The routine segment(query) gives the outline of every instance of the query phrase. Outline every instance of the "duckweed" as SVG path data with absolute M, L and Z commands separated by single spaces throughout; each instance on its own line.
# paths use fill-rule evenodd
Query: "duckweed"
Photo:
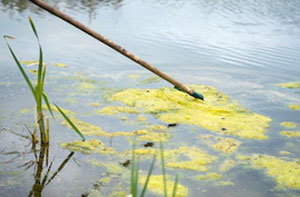
M 131 107 L 135 107 L 142 110 L 147 113 L 152 113 L 161 120 L 167 123 L 183 123 L 196 125 L 212 131 L 244 138 L 259 139 L 264 139 L 268 138 L 264 134 L 269 125 L 271 119 L 265 116 L 254 113 L 242 107 L 236 102 L 230 101 L 229 98 L 212 87 L 201 85 L 191 85 L 190 87 L 203 94 L 205 98 L 204 102 L 172 88 L 146 89 L 128 89 L 117 93 L 111 96 L 111 100 L 123 102 L 125 104 Z
M 217 173 L 210 173 L 203 175 L 199 175 L 195 177 L 197 180 L 218 180 L 222 178 L 222 175 L 221 175 Z
M 219 142 L 218 143 L 213 145 L 212 147 L 217 150 L 220 151 L 227 153 L 232 153 L 236 151 L 240 145 L 240 142 L 234 139 L 230 138 L 218 138 Z
M 147 189 L 149 189 L 148 190 L 160 195 L 164 195 L 164 188 L 163 179 L 163 175 L 152 175 L 150 178 Z M 188 196 L 188 189 L 184 186 L 180 184 L 177 185 L 176 196 L 180 197 L 187 196 Z M 173 189 L 174 185 L 174 181 L 171 180 L 169 176 L 167 176 L 166 187 L 167 185 L 168 196 L 171 196 L 172 194 Z M 145 176 L 141 176 L 139 180 L 140 185 L 144 185 L 145 182 L 147 177 Z
M 119 113 L 125 113 L 136 114 L 140 112 L 137 109 L 129 107 L 119 106 L 108 106 L 106 107 L 105 107 L 100 110 L 95 110 L 96 113 L 100 114 L 113 115 Z
M 295 189 L 299 190 L 300 188 L 300 164 L 297 160 L 291 161 L 287 161 L 273 156 L 265 155 L 255 154 L 251 156 L 239 156 L 238 158 L 242 160 L 244 160 L 251 163 L 252 167 L 256 168 L 257 169 L 264 169 L 266 174 L 274 178 L 278 184 L 279 189 L 280 188 L 288 188 Z
M 300 131 L 281 131 L 280 134 L 285 136 L 288 137 L 300 137 Z
M 297 125 L 293 122 L 281 122 L 280 125 L 287 128 L 295 128 L 296 126 Z
M 289 108 L 295 110 L 300 110 L 300 104 L 292 104 L 288 105 Z
M 277 86 L 285 88 L 296 89 L 294 88 L 300 89 L 300 82 L 299 82 L 295 81 L 297 82 L 282 83 L 277 84 Z

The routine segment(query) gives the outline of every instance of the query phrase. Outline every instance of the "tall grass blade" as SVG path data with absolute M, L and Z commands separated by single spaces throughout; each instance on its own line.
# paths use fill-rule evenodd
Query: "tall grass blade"
M 55 119 L 54 115 L 49 102 L 47 94 L 43 91 L 43 94 L 42 92 L 44 100 L 49 111 L 53 119 Z
M 82 141 L 85 141 L 85 137 L 83 135 L 80 131 L 74 124 L 67 116 L 56 104 L 54 104 L 58 110 L 62 115 L 65 119 L 75 131 L 82 139 Z
M 138 193 L 138 184 L 139 174 L 139 170 L 140 162 L 138 157 L 137 160 L 137 161 L 135 165 L 136 167 L 135 168 L 135 172 L 134 185 L 135 193 L 134 191 L 136 197 Z
M 176 197 L 176 193 L 178 182 L 179 176 L 180 175 L 176 174 L 174 185 L 173 190 L 172 197 Z
M 39 42 L 39 39 L 36 29 L 32 20 L 30 16 L 28 16 L 29 21 L 33 31 L 35 35 Z
M 12 49 L 7 41 L 6 39 L 6 41 L 7 45 L 15 61 L 15 63 L 16 63 L 24 78 L 32 93 L 35 99 L 36 99 L 35 95 L 35 91 L 32 84 L 24 70 L 19 61 L 14 53 Z
M 161 160 L 162 172 L 163 176 L 164 192 L 164 196 L 167 197 L 167 192 L 166 177 L 165 163 L 164 161 L 163 146 L 162 141 L 160 141 L 160 152 Z
M 136 166 L 135 156 L 135 152 L 136 146 L 134 141 L 132 152 L 132 156 L 131 163 L 132 161 L 131 170 L 131 182 L 130 180 L 131 186 L 131 191 L 132 197 L 136 197 L 135 188 L 135 166 L 136 168 L 135 164 Z
M 148 172 L 148 174 L 145 182 L 143 188 L 142 192 L 140 196 L 143 197 L 144 197 L 145 193 L 147 189 L 148 183 L 150 179 L 154 166 L 156 158 L 156 154 L 153 158 L 150 168 Z

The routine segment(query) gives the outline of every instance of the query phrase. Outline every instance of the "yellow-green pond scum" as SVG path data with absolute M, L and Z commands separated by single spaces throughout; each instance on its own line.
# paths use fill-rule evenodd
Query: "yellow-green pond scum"
M 119 101 L 135 109 L 139 109 L 145 113 L 150 113 L 155 115 L 162 121 L 168 123 L 181 123 L 197 125 L 211 131 L 218 132 L 223 134 L 237 136 L 242 138 L 261 139 L 266 139 L 267 137 L 265 133 L 272 119 L 248 110 L 243 107 L 236 102 L 232 101 L 225 95 L 217 91 L 215 88 L 202 85 L 190 85 L 195 91 L 200 92 L 205 96 L 205 102 L 190 96 L 173 88 L 145 89 L 128 89 L 112 95 L 110 99 L 114 101 Z
M 265 173 L 269 176 L 273 177 L 278 184 L 277 188 L 281 189 L 286 188 L 296 189 L 299 190 L 300 188 L 300 165 L 299 161 L 293 160 L 291 160 L 287 161 L 287 160 L 267 155 L 255 154 L 251 156 L 239 156 L 238 159 L 245 161 L 250 163 L 253 168 L 258 169 L 263 169 Z

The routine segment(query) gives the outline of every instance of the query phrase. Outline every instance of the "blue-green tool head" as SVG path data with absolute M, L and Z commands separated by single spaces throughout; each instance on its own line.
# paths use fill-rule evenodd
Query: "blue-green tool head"
M 192 92 L 194 93 L 190 96 L 192 96 L 197 99 L 200 99 L 204 101 L 204 96 L 202 94 L 198 93 L 195 91 Z M 182 91 L 179 87 L 175 86 L 174 87 L 174 88 L 180 91 Z

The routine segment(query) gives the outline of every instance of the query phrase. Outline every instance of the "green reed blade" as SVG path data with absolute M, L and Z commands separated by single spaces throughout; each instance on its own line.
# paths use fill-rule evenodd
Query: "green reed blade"
M 44 100 L 51 115 L 53 119 L 55 119 L 54 115 L 49 102 L 47 94 L 43 91 L 43 94 L 42 92 Z
M 132 150 L 131 169 L 131 193 L 133 197 L 136 197 L 135 188 L 135 164 L 136 166 L 135 157 L 135 151 L 136 147 L 135 142 L 134 142 Z
M 166 177 L 165 163 L 164 161 L 163 146 L 162 141 L 160 141 L 160 152 L 161 160 L 162 172 L 163 176 L 164 192 L 164 196 L 167 197 L 167 192 Z
M 148 172 L 148 174 L 145 182 L 143 188 L 142 192 L 140 196 L 143 197 L 144 197 L 145 193 L 147 189 L 148 183 L 150 179 L 150 177 L 152 173 L 154 166 L 156 158 L 156 154 L 153 158 L 150 168 Z
M 32 84 L 24 70 L 19 61 L 14 53 L 12 49 L 7 41 L 6 39 L 6 41 L 7 45 L 17 65 L 23 76 L 23 78 L 24 78 L 32 93 L 35 99 L 36 99 L 35 94 L 36 94 Z M 8 38 L 6 37 L 8 36 L 4 37 L 4 38 Z
M 37 39 L 39 40 L 39 38 L 34 24 L 30 16 L 28 16 L 29 21 L 33 31 Z
M 179 176 L 180 175 L 176 174 L 174 185 L 173 190 L 172 197 L 176 197 L 176 193 L 178 182 Z
M 139 168 L 140 164 L 139 157 L 137 157 L 137 159 L 135 171 L 135 178 L 134 182 L 135 196 L 137 196 L 138 192 L 138 186 L 139 172 Z
M 74 130 L 82 139 L 82 141 L 85 141 L 85 137 L 83 135 L 80 131 L 75 125 L 67 116 L 56 104 L 54 104 L 58 110 L 62 115 L 65 119 L 70 125 Z

